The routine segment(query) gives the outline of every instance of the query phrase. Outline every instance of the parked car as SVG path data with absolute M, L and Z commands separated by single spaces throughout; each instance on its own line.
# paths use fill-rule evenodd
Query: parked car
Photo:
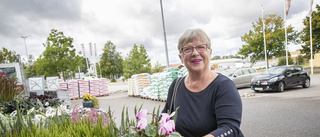
M 286 88 L 295 86 L 302 85 L 303 88 L 307 88 L 310 87 L 310 76 L 306 70 L 302 67 L 297 65 L 293 66 L 289 65 L 291 66 L 281 66 L 270 68 L 266 70 L 259 75 L 253 78 L 251 84 L 251 89 L 257 92 L 262 91 L 275 91 L 282 92 Z
M 220 72 L 222 74 L 226 76 L 231 79 L 237 88 L 244 87 L 250 87 L 252 78 L 259 74 L 257 70 L 253 68 L 239 68 L 237 69 L 230 69 Z

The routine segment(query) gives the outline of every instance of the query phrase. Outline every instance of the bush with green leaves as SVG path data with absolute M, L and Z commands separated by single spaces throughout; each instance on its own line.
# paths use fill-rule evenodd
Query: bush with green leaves
M 92 98 L 93 102 L 93 106 L 94 108 L 99 107 L 99 100 L 95 97 L 97 96 L 93 96 Z
M 22 93 L 23 92 L 23 88 L 19 85 L 18 84 L 18 80 L 14 77 L 11 78 L 6 76 L 1 73 L 0 74 L 0 103 L 4 102 L 8 102 L 13 100 L 15 96 Z
M 286 65 L 286 57 L 283 57 L 279 58 L 278 66 L 282 66 Z M 291 57 L 289 55 L 288 60 L 288 65 L 293 65 L 294 63 Z

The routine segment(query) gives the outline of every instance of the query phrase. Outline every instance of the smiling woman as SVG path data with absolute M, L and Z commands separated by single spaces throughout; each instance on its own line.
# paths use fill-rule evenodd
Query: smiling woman
M 213 72 L 209 68 L 210 57 L 212 53 L 211 42 L 209 38 L 203 30 L 199 29 L 189 29 L 181 36 L 178 43 L 179 57 L 181 61 L 186 67 L 188 71 L 188 75 L 178 80 L 176 79 L 173 81 L 169 89 L 167 101 L 163 110 L 163 113 L 168 111 L 172 112 L 179 107 L 175 126 L 177 131 L 183 136 L 193 136 L 197 137 L 200 136 L 213 137 L 211 136 L 220 137 L 225 136 L 242 137 L 243 135 L 239 128 L 241 121 L 242 109 L 241 100 L 238 92 L 232 81 L 226 77 Z

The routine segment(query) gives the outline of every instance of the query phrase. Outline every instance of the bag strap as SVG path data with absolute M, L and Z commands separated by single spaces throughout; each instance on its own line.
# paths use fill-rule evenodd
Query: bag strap
M 183 78 L 184 77 L 178 77 L 175 83 L 173 91 L 171 100 L 170 109 L 169 108 L 171 114 L 174 110 L 173 110 L 174 108 L 174 104 L 176 96 L 177 91 L 180 84 Z

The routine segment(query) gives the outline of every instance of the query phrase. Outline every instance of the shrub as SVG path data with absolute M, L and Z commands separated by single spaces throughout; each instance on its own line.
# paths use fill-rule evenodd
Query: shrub
M 282 57 L 279 59 L 278 66 L 282 66 L 286 65 L 286 57 Z M 291 57 L 289 55 L 288 60 L 288 65 L 290 65 L 294 64 L 294 63 Z
M 3 76 L 1 72 L 0 75 L 0 103 L 4 102 L 8 102 L 13 100 L 15 96 L 23 92 L 23 89 L 18 84 L 18 83 L 17 79 L 13 77 L 11 78 Z
M 110 82 L 116 82 L 116 79 L 112 78 Z
M 94 96 L 92 97 L 93 103 L 93 107 L 96 108 L 94 107 L 99 107 L 99 100 Z

